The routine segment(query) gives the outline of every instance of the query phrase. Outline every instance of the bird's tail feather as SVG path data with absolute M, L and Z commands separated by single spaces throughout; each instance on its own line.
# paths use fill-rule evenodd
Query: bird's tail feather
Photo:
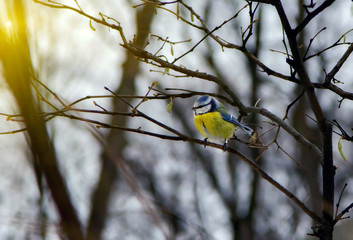
M 236 124 L 239 126 L 241 130 L 251 137 L 253 132 L 253 128 L 252 130 L 251 128 L 240 123 Z

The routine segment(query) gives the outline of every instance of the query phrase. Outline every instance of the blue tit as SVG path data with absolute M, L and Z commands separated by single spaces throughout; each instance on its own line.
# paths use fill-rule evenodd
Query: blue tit
M 205 140 L 209 139 L 214 142 L 221 143 L 226 143 L 228 139 L 232 137 L 235 131 L 238 127 L 244 132 L 251 137 L 253 131 L 252 129 L 238 122 L 236 118 L 228 113 L 224 105 L 215 99 L 209 96 L 205 95 L 198 98 L 193 107 L 194 117 L 194 121 L 195 125 L 198 130 L 205 138 Z

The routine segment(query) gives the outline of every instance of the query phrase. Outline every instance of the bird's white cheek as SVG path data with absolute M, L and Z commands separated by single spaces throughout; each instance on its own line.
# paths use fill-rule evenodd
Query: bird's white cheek
M 210 111 L 211 107 L 210 105 L 207 105 L 201 108 L 195 109 L 194 112 L 195 115 L 198 115 L 206 113 Z

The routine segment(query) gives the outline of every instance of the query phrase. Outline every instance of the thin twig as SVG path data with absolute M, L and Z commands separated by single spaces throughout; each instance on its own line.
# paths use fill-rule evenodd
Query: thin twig
M 309 44 L 303 57 L 305 60 L 305 56 L 306 57 L 313 42 L 316 37 L 323 31 L 327 29 L 325 26 L 324 28 L 322 28 L 319 32 L 314 35 L 314 37 L 310 39 Z
M 344 218 L 342 217 L 351 210 L 349 209 L 352 209 L 353 207 L 353 202 L 349 205 L 339 214 L 337 216 L 333 221 L 333 225 L 334 225 L 339 221 Z M 349 218 L 348 216 L 347 218 Z
M 207 34 L 197 43 L 189 50 L 180 56 L 174 59 L 175 60 L 171 63 L 173 64 L 180 59 L 191 52 L 194 51 L 195 48 L 209 36 L 214 34 L 213 33 L 221 28 L 226 24 L 237 17 L 241 11 L 247 7 L 247 5 L 246 5 L 237 12 L 232 17 L 227 20 L 226 20 L 221 24 L 217 26 L 212 30 L 207 32 Z
M 319 51 L 318 52 L 307 57 L 304 56 L 303 61 L 306 61 L 314 57 L 319 56 L 323 53 L 327 51 L 332 48 L 343 45 L 348 45 L 352 44 L 352 42 L 348 42 L 344 41 L 340 43 L 341 40 L 345 38 L 347 34 L 353 31 L 353 29 L 350 29 L 339 37 L 334 43 L 327 47 Z
M 325 82 L 324 84 L 327 85 L 329 85 L 336 74 L 341 68 L 353 51 L 353 43 L 351 43 L 349 47 L 337 63 L 330 72 L 326 75 Z
M 283 121 L 284 120 L 288 119 L 288 116 L 290 108 L 305 94 L 305 91 L 303 90 L 294 101 L 289 104 L 286 109 L 285 116 L 283 117 Z
M 307 139 L 301 134 L 296 130 L 289 125 L 284 121 L 277 116 L 266 109 L 259 107 L 247 107 L 245 110 L 249 113 L 255 113 L 260 114 L 270 119 L 278 124 L 288 133 L 293 136 L 296 140 L 297 141 L 305 146 L 315 153 L 315 154 L 318 158 L 321 164 L 322 162 L 322 153 L 320 149 L 314 144 Z
M 346 182 L 340 194 L 338 201 L 336 205 L 336 208 L 335 219 L 337 219 L 338 211 L 341 200 L 344 192 L 348 184 Z
M 322 4 L 313 11 L 308 14 L 304 19 L 294 30 L 295 35 L 299 34 L 311 20 L 315 17 L 321 12 L 330 6 L 335 0 L 325 0 Z

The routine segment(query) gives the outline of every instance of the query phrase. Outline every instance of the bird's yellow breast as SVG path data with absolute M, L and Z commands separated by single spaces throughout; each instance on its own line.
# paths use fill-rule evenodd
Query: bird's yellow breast
M 233 134 L 236 129 L 235 125 L 224 120 L 223 119 L 221 113 L 217 112 L 208 112 L 208 113 L 197 115 L 194 116 L 194 122 L 196 127 L 201 134 L 206 138 L 214 139 L 219 140 L 223 140 L 230 138 Z

